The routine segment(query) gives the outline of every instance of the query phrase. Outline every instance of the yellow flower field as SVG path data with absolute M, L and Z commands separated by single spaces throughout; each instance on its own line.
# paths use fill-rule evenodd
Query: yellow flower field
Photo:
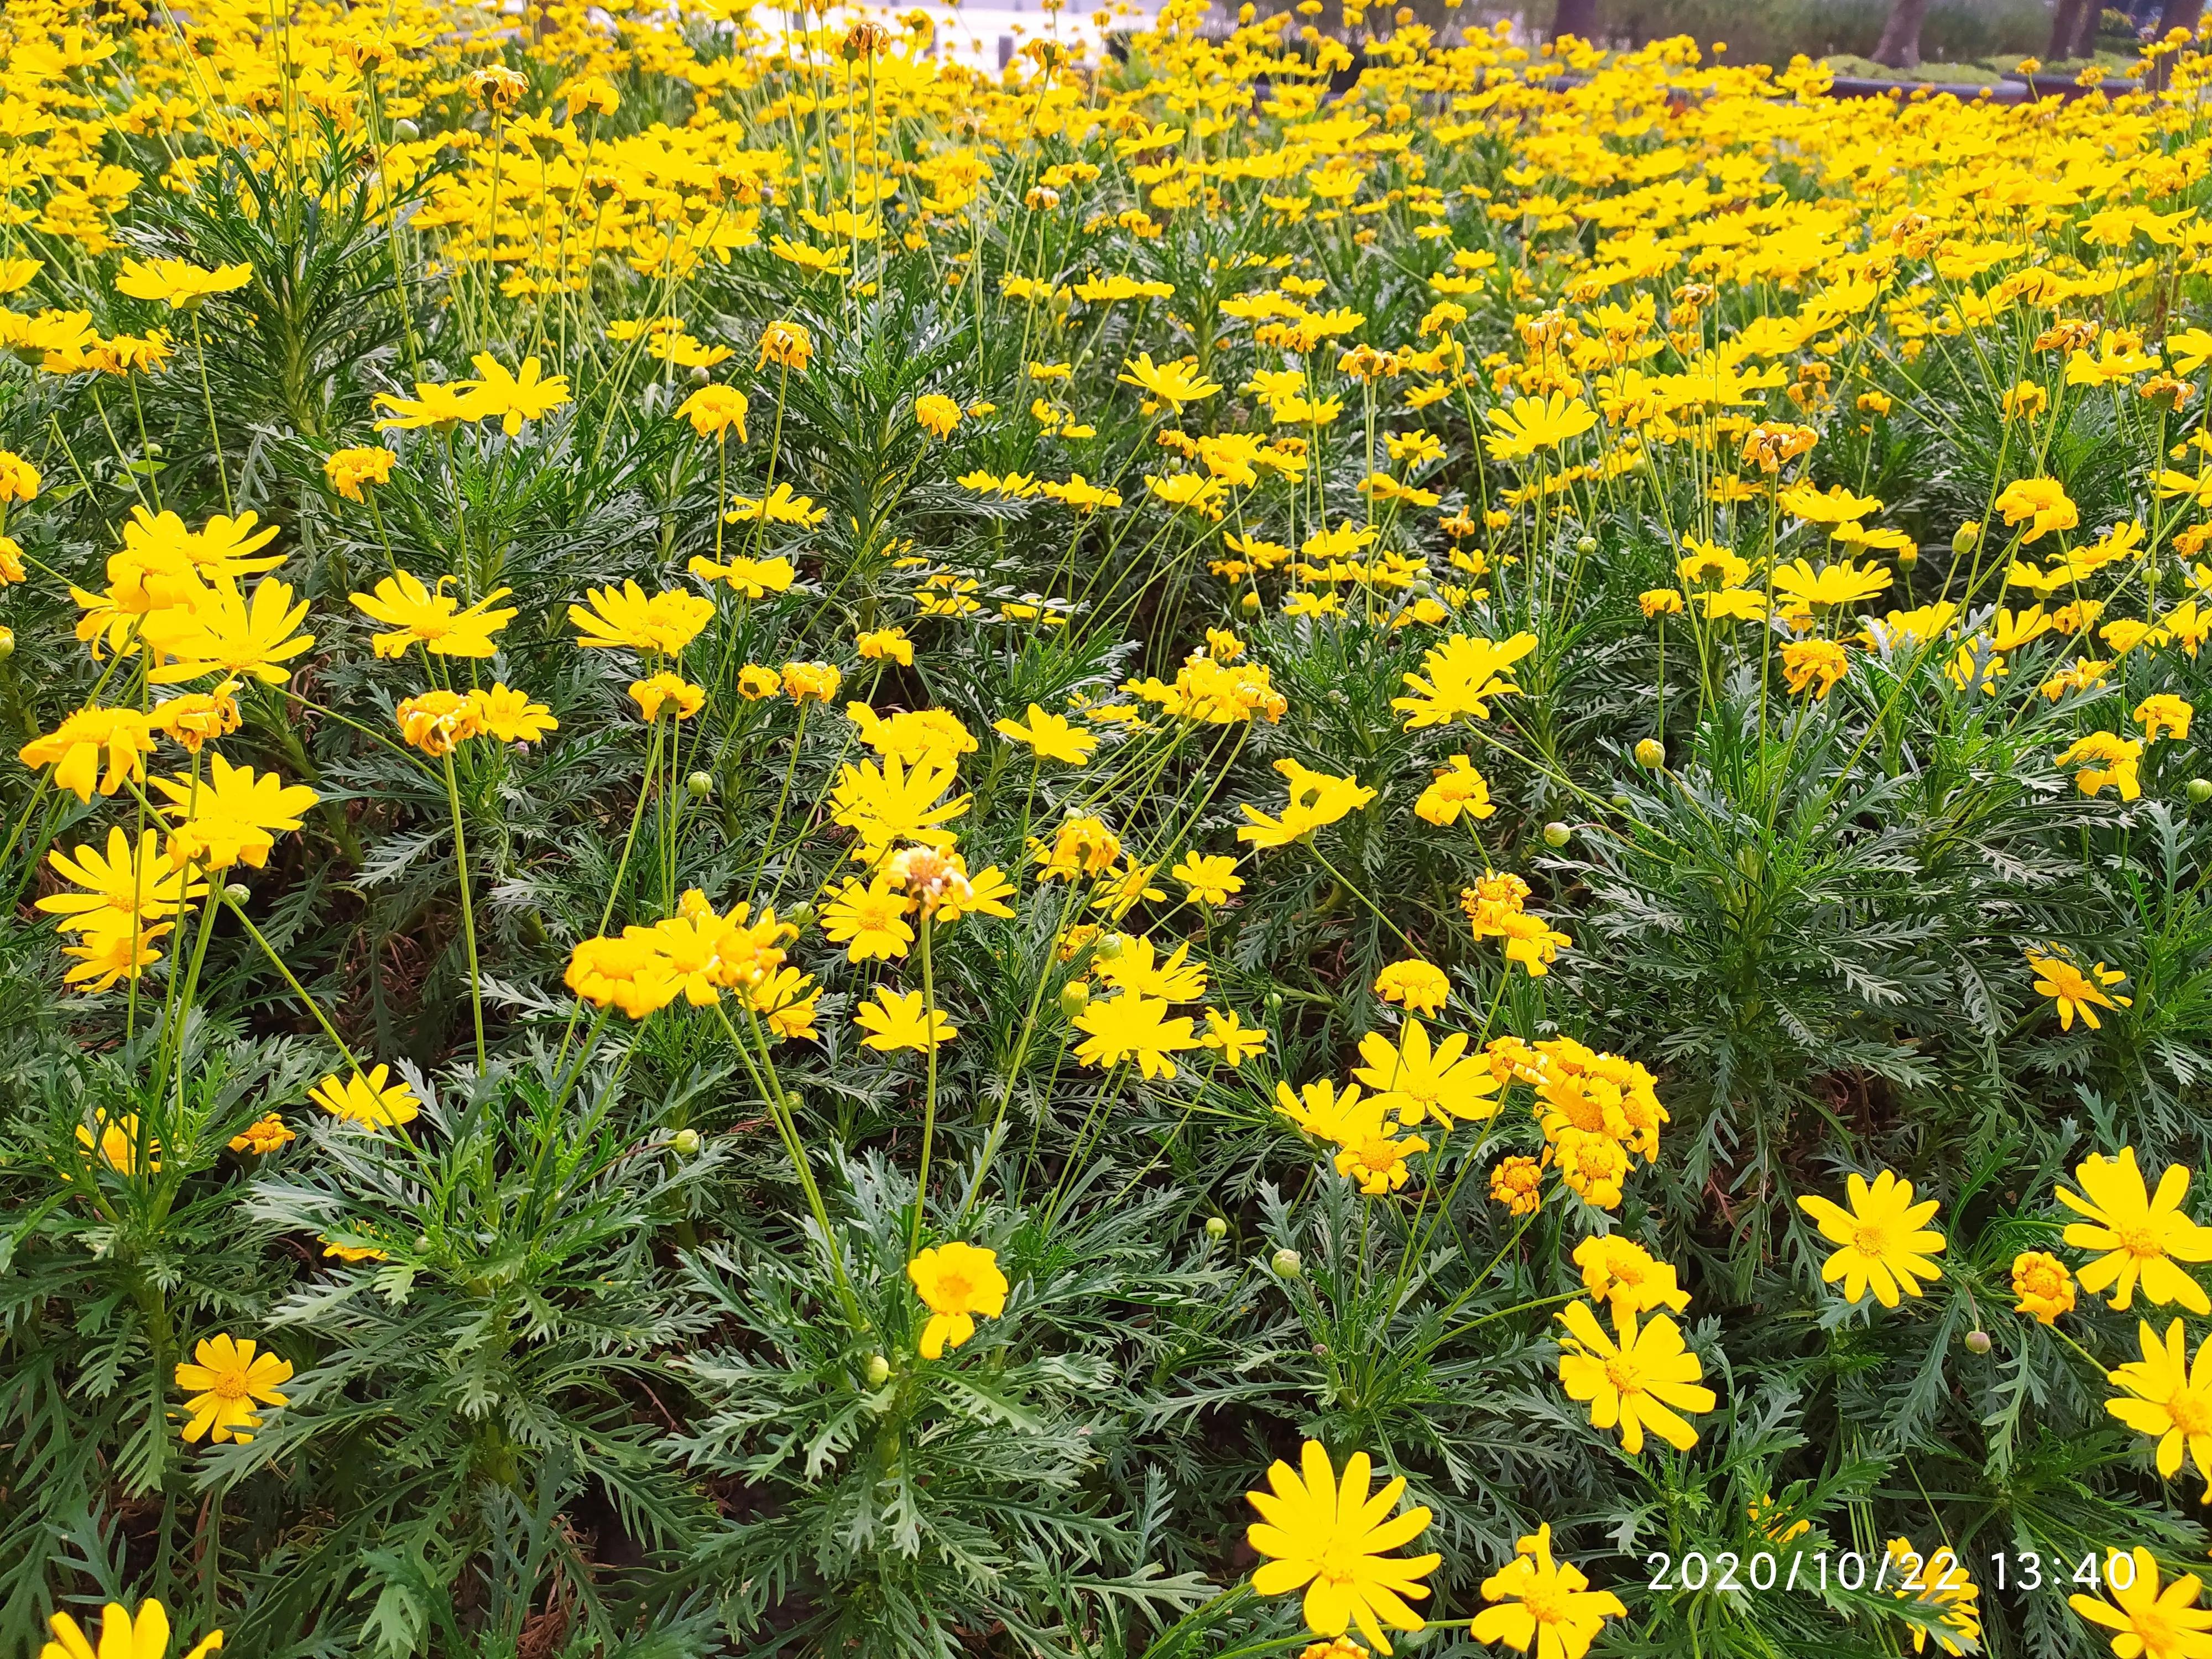
M 1738 68 L 1684 40 L 1615 54 L 1413 12 L 1167 9 L 1093 58 L 1059 8 L 995 76 L 934 53 L 929 17 L 681 5 L 18 3 L 0 27 L 0 1646 L 52 1659 L 759 1655 L 1364 1659 L 1372 1654 L 2212 1656 L 2203 1497 L 2212 1475 L 2212 1234 L 2196 1176 L 2212 1125 L 2212 779 L 2191 731 L 2212 668 L 2212 60 L 2182 34 L 2148 48 L 2124 97 L 1833 99 L 1817 65 Z

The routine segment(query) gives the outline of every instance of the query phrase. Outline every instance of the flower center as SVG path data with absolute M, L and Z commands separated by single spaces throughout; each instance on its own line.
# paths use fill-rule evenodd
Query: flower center
M 1632 1360 L 1625 1356 L 1618 1356 L 1606 1362 L 1605 1371 L 1607 1380 L 1615 1389 L 1624 1395 L 1643 1392 L 1640 1373 Z
M 2155 1232 L 2147 1226 L 2134 1226 L 2115 1229 L 2122 1248 L 2133 1256 L 2143 1259 L 2161 1257 L 2166 1254 L 2162 1243 Z
M 1565 1617 L 1565 1598 L 1548 1584 L 1530 1585 L 1522 1592 L 1523 1602 L 1529 1614 L 1539 1623 L 1547 1625 L 1559 1622 Z
M 2212 1433 L 2212 1399 L 2193 1389 L 2185 1389 L 2176 1392 L 2167 1402 L 2167 1411 L 2175 1428 L 2186 1436 L 2194 1437 Z
M 955 1273 L 947 1273 L 939 1277 L 938 1287 L 939 1299 L 954 1308 L 964 1307 L 973 1294 L 973 1286 L 966 1276 Z
M 237 1401 L 249 1397 L 250 1389 L 247 1376 L 243 1370 L 216 1372 L 210 1389 L 218 1398 L 228 1401 Z
M 1881 1224 L 1863 1222 L 1853 1231 L 1853 1245 L 1861 1254 L 1873 1257 L 1880 1257 L 1887 1254 L 1890 1248 L 1889 1230 Z

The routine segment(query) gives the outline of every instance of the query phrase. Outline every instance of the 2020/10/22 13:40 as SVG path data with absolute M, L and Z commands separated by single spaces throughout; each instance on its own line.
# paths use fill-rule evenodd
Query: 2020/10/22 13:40
M 1653 1553 L 1644 1559 L 1654 1591 L 1766 1592 L 1801 1589 L 1826 1589 L 1831 1581 L 1847 1591 L 1893 1589 L 1911 1595 L 1946 1578 L 1962 1564 L 1947 1546 L 1925 1557 L 1910 1550 L 1871 1558 L 1863 1552 L 1797 1551 L 1784 1556 L 1775 1551 L 1757 1551 L 1747 1558 L 1735 1551 Z M 2106 1589 L 2131 1589 L 2137 1572 L 2131 1555 L 2115 1548 L 2100 1558 L 2094 1551 L 2083 1555 L 2063 1580 L 2048 1576 L 2044 1558 L 2036 1552 L 1993 1553 L 1987 1558 L 1988 1582 L 1994 1589 L 2039 1590 L 2053 1585 L 2095 1592 Z

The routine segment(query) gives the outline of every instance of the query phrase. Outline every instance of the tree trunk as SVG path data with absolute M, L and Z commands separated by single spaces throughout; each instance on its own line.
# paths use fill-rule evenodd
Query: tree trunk
M 2193 34 L 2198 27 L 2203 10 L 2203 0 L 2165 0 L 2158 24 L 2158 37 L 2162 40 L 2172 29 L 2179 27 Z M 2151 90 L 2163 89 L 2168 82 L 2173 60 L 2172 53 L 2160 56 L 2145 84 Z
M 1907 70 L 1917 67 L 1920 61 L 1919 38 L 1929 0 L 1893 0 L 1893 6 L 1874 55 L 1875 60 L 1893 69 Z
M 2069 46 L 2068 57 L 2074 59 L 2087 58 L 2094 53 L 2098 32 L 2104 9 L 2102 0 L 2085 0 L 2080 23 Z
M 1548 39 L 1555 40 L 1563 35 L 1570 34 L 1586 40 L 1593 38 L 1596 25 L 1596 0 L 1557 0 L 1557 5 Z
M 2094 16 L 2096 0 L 2057 0 L 2045 57 L 2048 61 L 2059 61 L 2071 55 L 2075 36 L 2079 33 L 2085 15 Z

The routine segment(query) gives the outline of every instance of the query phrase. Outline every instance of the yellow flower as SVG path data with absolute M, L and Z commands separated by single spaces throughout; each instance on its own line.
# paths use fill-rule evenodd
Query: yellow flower
M 1243 890 L 1244 880 L 1235 873 L 1237 861 L 1232 856 L 1204 854 L 1193 850 L 1170 867 L 1170 875 L 1187 888 L 1190 899 L 1201 904 L 1217 906 L 1225 903 L 1231 896 Z
M 381 446 L 340 449 L 325 458 L 325 474 L 334 490 L 345 500 L 364 501 L 363 485 L 381 485 L 388 481 L 398 458 L 392 451 Z
M 1609 1134 L 1570 1127 L 1559 1130 L 1552 1148 L 1565 1185 L 1589 1204 L 1605 1210 L 1616 1207 L 1622 1202 L 1624 1184 L 1630 1162 L 1626 1148 Z
M 1536 1534 L 1519 1538 L 1514 1559 L 1482 1583 L 1484 1601 L 1497 1604 L 1475 1615 L 1469 1632 L 1477 1642 L 1504 1644 L 1524 1654 L 1534 1649 L 1538 1659 L 1583 1659 L 1606 1619 L 1626 1617 L 1626 1607 L 1612 1592 L 1589 1589 L 1587 1576 L 1571 1564 L 1555 1564 L 1551 1554 L 1549 1525 L 1546 1522 Z
M 1268 1491 L 1246 1494 L 1262 1519 L 1248 1528 L 1247 1542 L 1267 1560 L 1253 1573 L 1253 1589 L 1261 1595 L 1279 1595 L 1304 1588 L 1303 1611 L 1308 1627 L 1318 1636 L 1340 1636 L 1355 1622 L 1364 1639 L 1383 1655 L 1393 1651 L 1383 1628 L 1418 1631 L 1424 1622 L 1407 1603 L 1430 1595 L 1422 1580 L 1441 1563 L 1441 1555 L 1391 1556 L 1388 1553 L 1418 1538 L 1432 1519 L 1429 1509 L 1419 1505 L 1389 1519 L 1406 1488 L 1404 1477 L 1395 1478 L 1370 1498 L 1371 1462 L 1364 1452 L 1352 1455 L 1340 1477 L 1321 1443 L 1309 1440 L 1302 1445 L 1299 1471 L 1278 1460 L 1267 1470 Z
M 221 1334 L 198 1342 L 193 1363 L 179 1363 L 174 1374 L 177 1386 L 192 1395 L 185 1406 L 190 1417 L 182 1436 L 190 1443 L 206 1435 L 213 1444 L 232 1440 L 246 1444 L 260 1425 L 256 1403 L 281 1407 L 289 1401 L 277 1388 L 293 1375 L 292 1364 L 270 1352 L 256 1353 L 256 1342 Z
M 1086 1036 L 1073 1052 L 1080 1063 L 1102 1068 L 1133 1058 L 1146 1079 L 1171 1079 L 1178 1073 L 1170 1054 L 1198 1047 L 1191 1017 L 1170 1017 L 1170 1001 L 1127 991 L 1113 999 L 1091 1002 L 1073 1023 Z
M 1492 459 L 1509 460 L 1526 459 L 1541 451 L 1555 448 L 1597 424 L 1597 414 L 1580 399 L 1554 391 L 1547 399 L 1528 397 L 1516 398 L 1508 408 L 1488 410 L 1485 417 L 1496 432 L 1484 440 L 1486 451 Z
M 137 979 L 163 959 L 155 944 L 173 929 L 168 921 L 137 928 L 126 919 L 104 918 L 82 933 L 78 943 L 64 946 L 63 954 L 76 960 L 64 975 L 64 983 L 92 994 L 106 991 L 122 978 Z
M 942 1011 L 926 1010 L 921 992 L 901 993 L 878 986 L 875 1002 L 862 1002 L 856 1010 L 855 1023 L 870 1034 L 862 1039 L 865 1045 L 886 1053 L 907 1048 L 925 1053 L 956 1038 L 959 1032 Z
M 563 981 L 579 996 L 599 1008 L 616 1007 L 632 1020 L 642 1020 L 671 1003 L 681 989 L 666 957 L 654 948 L 647 929 L 647 937 L 593 938 L 580 941 L 573 949 Z
M 1848 672 L 1848 657 L 1842 645 L 1829 641 L 1808 640 L 1784 642 L 1780 650 L 1785 682 L 1790 693 L 1801 695 L 1812 687 L 1817 700 L 1823 700 Z
M 2086 1220 L 2068 1224 L 2063 1240 L 2073 1248 L 2103 1253 L 2078 1273 L 2081 1288 L 2094 1295 L 2111 1290 L 2110 1305 L 2118 1311 L 2128 1311 L 2138 1281 L 2147 1298 L 2159 1304 L 2175 1304 L 2198 1316 L 2212 1313 L 2212 1302 L 2198 1282 L 2179 1264 L 2212 1261 L 2212 1231 L 2192 1221 L 2182 1209 L 2193 1172 L 2178 1163 L 2166 1167 L 2154 1195 L 2148 1192 L 2131 1146 L 2112 1159 L 2094 1154 L 2075 1169 L 2081 1194 L 2058 1187 L 2056 1196 Z
M 1945 1249 L 1942 1233 L 1923 1230 L 1940 1206 L 1936 1199 L 1913 1204 L 1913 1185 L 1884 1169 L 1871 1186 L 1856 1171 L 1847 1177 L 1848 1210 L 1814 1194 L 1798 1197 L 1798 1206 L 1814 1219 L 1822 1236 L 1839 1247 L 1826 1261 L 1821 1272 L 1824 1283 L 1843 1279 L 1845 1297 L 1852 1303 L 1863 1301 L 1870 1286 L 1883 1307 L 1894 1308 L 1903 1295 L 1921 1296 L 1920 1280 L 1942 1278 L 1942 1269 L 1932 1257 Z
M 788 591 L 799 573 L 789 559 L 781 556 L 761 558 L 746 556 L 732 556 L 726 563 L 718 564 L 710 560 L 695 556 L 687 565 L 691 574 L 706 580 L 722 580 L 734 592 L 750 601 Z
M 147 716 L 138 711 L 93 705 L 68 715 L 56 730 L 32 740 L 18 751 L 23 764 L 36 769 L 52 764 L 54 786 L 74 793 L 88 805 L 94 790 L 104 795 L 115 794 L 125 780 L 140 781 L 145 777 L 143 757 L 156 748 Z
M 482 729 L 502 743 L 534 743 L 559 726 L 547 705 L 532 701 L 526 692 L 509 688 L 503 683 L 496 683 L 489 691 L 479 690 L 470 693 Z
M 2087 970 L 2055 951 L 2029 952 L 2027 962 L 2034 977 L 2033 989 L 2054 1001 L 2063 1030 L 2069 1030 L 2075 1015 L 2092 1030 L 2101 1029 L 2096 1010 L 2131 1007 L 2132 998 L 2110 996 L 2105 988 L 2124 982 L 2125 973 L 2106 968 L 2101 960 Z
M 1247 1061 L 1265 1051 L 1269 1034 L 1264 1030 L 1243 1026 L 1240 1017 L 1234 1010 L 1224 1012 L 1208 1007 L 1203 1011 L 1208 1030 L 1199 1040 L 1200 1046 L 1218 1054 L 1221 1060 L 1232 1067 L 1240 1067 Z
M 992 1250 L 957 1241 L 921 1251 L 907 1266 L 907 1274 L 930 1314 L 917 1347 L 922 1359 L 938 1360 L 947 1347 L 957 1348 L 974 1336 L 975 1316 L 995 1318 L 1002 1315 L 1010 1286 Z
M 1443 973 L 1431 964 L 1415 958 L 1387 964 L 1379 973 L 1373 989 L 1386 1002 L 1401 1006 L 1413 1012 L 1432 1015 L 1442 1010 L 1449 998 L 1449 981 Z
M 1490 798 L 1487 781 L 1463 752 L 1449 757 L 1446 767 L 1437 770 L 1415 804 L 1414 814 L 1426 822 L 1441 826 L 1454 825 L 1463 812 L 1477 821 L 1492 817 L 1497 810 Z
M 96 1147 L 100 1162 L 118 1173 L 128 1176 L 138 1173 L 143 1130 L 138 1115 L 135 1113 L 112 1119 L 102 1108 L 94 1109 L 92 1125 L 78 1124 L 75 1136 L 88 1163 Z M 146 1138 L 143 1146 L 147 1170 L 158 1171 L 161 1168 L 161 1146 L 158 1139 Z
M 641 717 L 652 723 L 665 708 L 675 720 L 689 719 L 702 707 L 706 697 L 705 690 L 672 672 L 664 672 L 632 683 L 628 692 L 637 704 Z
M 830 799 L 832 822 L 855 832 L 856 841 L 849 856 L 860 862 L 874 864 L 897 842 L 949 847 L 956 838 L 941 825 L 966 813 L 972 798 L 965 794 L 942 799 L 957 778 L 954 763 L 934 756 L 908 768 L 895 755 L 886 755 L 880 769 L 872 763 L 843 765 Z
M 808 366 L 815 349 L 810 331 L 802 325 L 790 321 L 776 321 L 765 325 L 759 340 L 760 352 L 757 372 L 773 362 L 786 368 L 803 373 Z
M 276 1151 L 298 1137 L 276 1114 L 268 1113 L 226 1143 L 229 1151 L 252 1155 L 264 1155 Z
M 400 701 L 394 715 L 404 741 L 434 757 L 450 755 L 459 744 L 479 734 L 482 729 L 481 709 L 468 695 L 441 689 L 428 690 Z
M 1354 1068 L 1352 1075 L 1372 1092 L 1370 1104 L 1376 1111 L 1394 1111 L 1409 1127 L 1431 1120 L 1447 1127 L 1454 1121 L 1480 1121 L 1497 1115 L 1498 1103 L 1492 1098 L 1500 1085 L 1483 1060 L 1466 1055 L 1470 1038 L 1462 1034 L 1448 1034 L 1433 1048 L 1420 1019 L 1409 1017 L 1402 1023 L 1397 1044 L 1376 1031 L 1364 1034 L 1358 1046 L 1364 1066 Z
M 1638 603 L 1642 613 L 1647 619 L 1681 615 L 1685 608 L 1685 597 L 1679 590 L 1671 588 L 1656 588 L 1643 592 L 1639 596 Z
M 1696 1430 L 1680 1413 L 1704 1413 L 1715 1409 L 1716 1395 L 1702 1384 L 1702 1363 L 1685 1345 L 1677 1324 L 1665 1314 L 1657 1314 L 1640 1328 L 1633 1316 L 1618 1326 L 1618 1342 L 1604 1334 L 1589 1303 L 1576 1301 L 1559 1316 L 1566 1327 L 1559 1364 L 1560 1382 L 1571 1399 L 1590 1405 L 1592 1426 L 1601 1431 L 1620 1427 L 1625 1452 L 1640 1455 L 1647 1428 L 1680 1450 L 1687 1450 L 1697 1440 Z
M 1859 567 L 1849 559 L 1815 568 L 1808 560 L 1800 559 L 1793 563 L 1778 567 L 1771 574 L 1771 586 L 1777 593 L 1799 605 L 1821 610 L 1870 598 L 1891 587 L 1893 579 L 1891 572 L 1874 566 Z
M 1099 741 L 1094 734 L 1078 728 L 1063 717 L 1048 712 L 1036 703 L 1028 705 L 1026 725 L 1004 718 L 994 722 L 994 730 L 1009 739 L 1029 747 L 1041 758 L 1050 758 L 1079 767 L 1089 763 Z
M 168 798 L 171 805 L 162 810 L 172 823 L 168 854 L 179 866 L 199 863 L 210 873 L 228 869 L 240 862 L 259 869 L 274 845 L 274 832 L 298 830 L 302 814 L 321 799 L 307 786 L 287 785 L 273 772 L 255 773 L 250 767 L 232 767 L 220 754 L 209 753 L 207 775 L 199 779 L 155 777 L 150 787 Z
M 915 419 L 939 440 L 947 440 L 962 418 L 962 410 L 958 404 L 951 398 L 937 393 L 927 393 L 916 398 L 914 406 Z
M 1908 1538 L 1890 1540 L 1887 1550 L 1893 1598 L 1911 1602 L 1938 1627 L 1935 1638 L 1942 1652 L 1954 1656 L 1965 1654 L 1967 1644 L 1980 1645 L 1981 1626 L 1978 1607 L 1978 1591 L 1953 1549 L 1946 1544 L 1928 1556 L 1916 1550 Z M 1914 1653 L 1924 1652 L 1929 1630 L 1917 1626 L 1913 1630 Z
M 2169 694 L 2157 694 L 2145 698 L 2133 711 L 2132 718 L 2143 728 L 2145 743 L 2155 742 L 2165 732 L 2178 739 L 2188 739 L 2193 713 L 2192 706 L 2181 697 Z
M 589 605 L 570 605 L 567 617 L 578 630 L 578 645 L 587 647 L 627 647 L 653 651 L 672 656 L 679 653 L 712 619 L 715 611 L 712 600 L 677 590 L 665 590 L 648 597 L 635 580 L 625 580 L 623 586 L 587 590 Z
M 2075 1284 L 2070 1271 L 2054 1255 L 2040 1251 L 2019 1253 L 2011 1267 L 2011 1282 L 2016 1301 L 2016 1311 L 2033 1316 L 2042 1325 L 2053 1325 L 2057 1316 L 2072 1310 L 2075 1304 Z
M 172 1627 L 166 1610 L 158 1600 L 149 1599 L 143 1603 L 135 1620 L 125 1605 L 111 1601 L 103 1607 L 100 1639 L 97 1652 L 73 1616 L 64 1612 L 53 1613 L 49 1622 L 54 1639 L 41 1646 L 40 1659 L 169 1659 Z M 183 1659 L 202 1659 L 223 1647 L 223 1632 L 216 1629 L 185 1654 Z
M 1397 1137 L 1381 1115 L 1370 1108 L 1370 1116 L 1361 1125 L 1361 1132 L 1340 1144 L 1333 1163 L 1338 1174 L 1356 1181 L 1363 1194 L 1372 1196 L 1402 1190 L 1409 1178 L 1408 1158 L 1414 1153 L 1428 1151 L 1431 1145 L 1422 1137 Z
M 420 1101 L 404 1079 L 388 1082 L 389 1068 L 380 1063 L 365 1075 L 356 1070 L 343 1079 L 336 1073 L 329 1074 L 310 1091 L 309 1097 L 337 1117 L 372 1128 L 394 1127 L 413 1121 L 420 1113 Z
M 355 592 L 349 597 L 355 608 L 392 631 L 374 635 L 371 647 L 378 659 L 398 659 L 410 646 L 419 644 L 434 655 L 481 659 L 492 657 L 498 648 L 493 638 L 517 613 L 515 608 L 493 609 L 511 590 L 498 587 L 465 608 L 443 590 L 452 577 L 440 577 L 434 591 L 409 572 L 401 570 L 380 580 L 371 593 Z
M 2130 1554 L 2113 1550 L 2106 1558 L 2100 1582 L 2111 1590 L 2111 1604 L 2077 1592 L 2069 1596 L 2069 1606 L 2086 1620 L 2118 1632 L 2111 1641 L 2115 1659 L 2212 1659 L 2212 1611 L 2195 1607 L 2202 1585 L 2196 1574 L 2182 1575 L 2160 1590 L 2160 1569 L 2149 1549 L 2138 1546 Z M 2132 1567 L 2124 1589 L 2116 1566 L 2124 1559 Z
M 126 258 L 115 283 L 117 291 L 129 297 L 166 304 L 173 310 L 196 311 L 214 295 L 236 290 L 252 282 L 252 265 L 245 264 L 223 265 L 211 271 L 176 258 L 157 258 L 149 261 Z
M 518 436 L 524 422 L 535 420 L 571 400 L 565 375 L 540 378 L 540 360 L 533 356 L 524 360 L 518 373 L 510 373 L 489 353 L 478 353 L 471 360 L 479 376 L 471 392 L 471 418 L 499 418 L 507 436 Z
M 27 502 L 35 498 L 40 487 L 42 475 L 33 463 L 15 452 L 0 449 L 0 507 L 15 501 Z
M 1583 1288 L 1593 1302 L 1607 1305 L 1617 1329 L 1640 1315 L 1662 1308 L 1676 1314 L 1686 1310 L 1690 1295 L 1680 1287 L 1674 1267 L 1656 1260 L 1638 1245 L 1617 1232 L 1585 1238 L 1574 1250 L 1572 1261 L 1581 1268 Z
M 447 429 L 461 422 L 473 422 L 483 413 L 476 399 L 473 382 L 432 383 L 415 382 L 416 397 L 410 400 L 388 393 L 378 393 L 372 404 L 390 412 L 375 422 L 380 428 L 410 430 L 426 428 Z
M 1117 378 L 1121 383 L 1141 387 L 1158 403 L 1176 410 L 1187 403 L 1202 400 L 1219 392 L 1223 387 L 1196 372 L 1194 359 L 1156 366 L 1148 352 L 1126 362 Z
M 1487 720 L 1490 698 L 1520 693 L 1521 688 L 1510 678 L 1510 666 L 1534 651 L 1539 643 L 1535 635 L 1523 631 L 1501 642 L 1455 634 L 1425 654 L 1423 675 L 1405 674 L 1402 681 L 1413 695 L 1394 699 L 1392 707 L 1407 714 L 1406 729 L 1415 730 L 1446 724 L 1463 714 Z
M 1505 1207 L 1509 1214 L 1522 1217 L 1533 1215 L 1540 1206 L 1543 1159 L 1522 1155 L 1510 1155 L 1500 1159 L 1492 1173 L 1488 1189 L 1492 1200 Z
M 1376 790 L 1359 785 L 1355 776 L 1338 777 L 1311 770 L 1291 757 L 1277 760 L 1274 769 L 1289 781 L 1289 801 L 1279 820 L 1267 816 L 1245 803 L 1239 808 L 1251 822 L 1237 832 L 1238 839 L 1264 848 L 1288 845 L 1367 805 L 1375 798 Z
M 160 838 L 151 830 L 142 830 L 135 853 L 124 830 L 111 826 L 103 853 L 91 845 L 79 845 L 70 854 L 56 848 L 49 851 L 48 864 L 59 877 L 82 891 L 52 893 L 35 901 L 37 909 L 62 917 L 58 926 L 62 932 L 82 932 L 125 926 L 131 919 L 149 921 L 180 917 L 207 893 L 207 883 L 175 868 L 161 854 Z
M 699 387 L 676 410 L 676 416 L 690 422 L 697 435 L 725 441 L 733 429 L 739 442 L 749 441 L 745 423 L 750 406 L 748 398 L 735 388 L 717 384 Z
M 2138 1340 L 2142 1358 L 2115 1367 L 2108 1378 L 2122 1395 L 2107 1401 L 2106 1411 L 2127 1426 L 2157 1440 L 2155 1462 L 2160 1476 L 2171 1480 L 2181 1470 L 2186 1455 L 2207 1485 L 2207 1501 L 2212 1501 L 2212 1338 L 2200 1343 L 2192 1362 L 2186 1351 L 2182 1320 L 2175 1318 L 2161 1340 L 2146 1322 L 2139 1322 Z
M 2059 768 L 2078 767 L 2075 781 L 2081 794 L 2093 797 L 2106 786 L 2115 787 L 2122 801 L 2131 801 L 2140 798 L 2139 764 L 2144 744 L 2140 740 L 2122 738 L 2115 733 L 2100 731 L 2083 736 L 2055 757 L 2054 765 Z
M 841 890 L 822 908 L 823 935 L 833 942 L 848 945 L 848 960 L 854 963 L 905 957 L 916 935 L 905 918 L 914 902 L 891 884 L 887 875 L 879 872 L 868 884 L 848 878 Z
M 283 684 L 290 672 L 280 665 L 307 652 L 315 643 L 314 635 L 292 633 L 307 614 L 307 601 L 294 605 L 291 586 L 272 578 L 256 584 L 249 601 L 228 577 L 217 577 L 217 586 L 192 608 L 164 611 L 147 618 L 142 632 L 155 652 L 174 659 L 154 670 L 150 677 L 155 684 L 173 684 L 217 672 L 230 676 L 249 675 L 267 684 Z
M 902 665 L 911 665 L 914 659 L 913 647 L 901 627 L 892 627 L 860 634 L 856 638 L 856 648 L 860 658 L 870 660 L 890 660 Z
M 2052 531 L 2074 529 L 2079 523 L 2076 507 L 2056 479 L 2039 477 L 2014 481 L 1997 496 L 1995 505 L 2008 526 L 2028 525 L 2021 538 L 2023 544 L 2032 544 Z

